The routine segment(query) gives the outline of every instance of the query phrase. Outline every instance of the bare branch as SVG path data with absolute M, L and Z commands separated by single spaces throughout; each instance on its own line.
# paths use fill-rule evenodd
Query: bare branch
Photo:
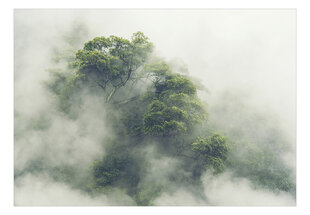
M 139 98 L 141 96 L 139 95 L 125 100 L 114 102 L 113 104 L 119 105 L 128 103 L 129 102 L 133 101 Z
M 109 96 L 108 96 L 106 101 L 109 102 L 110 102 L 110 101 L 112 97 L 115 93 L 117 89 L 118 88 L 114 87 Z

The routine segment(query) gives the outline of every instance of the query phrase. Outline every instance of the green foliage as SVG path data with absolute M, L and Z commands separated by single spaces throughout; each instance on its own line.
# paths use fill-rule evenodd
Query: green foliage
M 212 167 L 215 173 L 219 173 L 223 171 L 224 170 L 225 162 L 227 158 L 228 152 L 228 145 L 225 137 L 222 136 L 218 134 L 214 134 L 210 137 L 205 138 L 197 137 L 196 142 L 192 143 L 192 149 L 196 154 L 199 160 L 201 160 L 203 164 L 209 167 Z
M 161 135 L 159 134 L 168 135 L 175 135 L 182 132 L 186 132 L 187 128 L 185 126 L 185 122 L 188 118 L 187 113 L 184 111 L 176 107 L 177 106 L 168 107 L 162 102 L 155 100 L 150 104 L 149 109 L 150 111 L 144 115 L 144 129 L 145 133 L 149 133 L 155 135 Z
M 173 73 L 168 65 L 164 63 L 157 63 L 153 64 L 146 65 L 146 70 L 151 73 L 151 76 L 154 84 L 155 90 L 154 100 L 152 102 L 149 106 L 147 113 L 143 117 L 144 132 L 147 134 L 156 135 L 176 135 L 185 134 L 191 131 L 194 126 L 206 119 L 206 112 L 202 104 L 199 100 L 196 94 L 196 90 L 195 86 L 189 79 L 178 74 Z
M 115 182 L 116 182 L 119 177 L 122 176 L 124 168 L 124 160 L 122 159 L 107 157 L 106 156 L 104 160 L 103 161 L 99 163 L 95 163 L 94 169 L 94 173 L 95 181 L 97 187 L 103 187 L 101 186 L 111 185 Z
M 106 94 L 106 100 L 109 102 L 117 90 L 125 85 L 132 77 L 139 67 L 141 67 L 145 62 L 149 53 L 152 51 L 153 45 L 149 42 L 147 37 L 142 32 L 138 32 L 133 35 L 131 41 L 123 38 L 114 36 L 107 37 L 97 37 L 90 41 L 84 44 L 84 48 L 76 53 L 76 65 L 78 70 L 77 73 L 83 75 L 81 77 L 83 81 L 93 84 L 101 88 Z
M 165 62 L 163 61 L 155 61 L 157 62 L 150 63 L 145 65 L 143 69 L 142 74 L 147 76 L 148 77 L 152 78 L 152 80 L 155 85 L 156 86 L 164 81 L 165 81 L 166 76 L 172 73 L 170 66 Z
M 142 184 L 142 185 L 138 187 L 136 195 L 134 197 L 138 205 L 145 206 L 149 206 L 153 205 L 153 201 L 157 198 L 162 191 L 162 187 L 161 187 L 158 185 L 152 184 L 151 186 L 149 185 Z
M 170 92 L 167 93 L 171 94 L 171 92 L 176 93 L 184 93 L 190 95 L 194 95 L 196 92 L 196 88 L 194 84 L 188 79 L 178 74 L 174 75 L 167 76 L 166 81 L 166 83 L 165 90 Z
M 113 154 L 109 154 L 103 158 L 103 160 L 95 162 L 93 166 L 93 171 L 94 181 L 96 189 L 101 189 L 102 187 L 114 185 L 120 178 L 125 176 L 126 174 L 126 169 L 130 163 L 130 159 L 127 155 L 121 156 L 120 156 Z
M 148 156 L 138 151 L 151 145 L 159 149 L 158 156 L 165 156 L 178 160 L 180 169 L 166 177 L 167 183 L 173 184 L 177 182 L 181 187 L 190 185 L 200 189 L 202 174 L 207 170 L 211 170 L 215 174 L 222 173 L 227 165 L 239 175 L 250 178 L 273 189 L 292 190 L 294 186 L 284 168 L 272 153 L 254 148 L 247 149 L 239 155 L 236 151 L 242 152 L 242 148 L 233 144 L 228 146 L 227 138 L 217 133 L 208 136 L 212 131 L 204 127 L 207 121 L 207 110 L 197 95 L 199 85 L 184 74 L 178 74 L 164 61 L 160 59 L 150 59 L 149 56 L 154 46 L 142 32 L 136 32 L 130 40 L 115 36 L 105 37 L 97 37 L 84 44 L 84 48 L 76 51 L 74 62 L 71 57 L 65 59 L 68 63 L 67 71 L 55 69 L 51 71 L 52 81 L 46 85 L 59 101 L 59 109 L 68 115 L 78 115 L 75 111 L 79 106 L 85 95 L 97 96 L 105 99 L 104 107 L 97 114 L 106 114 L 106 122 L 116 136 L 112 140 L 98 140 L 106 143 L 110 147 L 105 147 L 105 154 L 101 160 L 93 162 L 91 170 L 91 182 L 83 187 L 88 187 L 89 191 L 94 193 L 107 192 L 115 187 L 125 190 L 127 194 L 134 198 L 138 205 L 152 205 L 155 198 L 167 189 L 153 178 L 150 183 L 146 183 Z M 57 171 L 57 177 L 67 181 L 71 174 L 66 175 L 63 169 Z M 177 68 L 182 71 L 187 69 Z M 280 168 L 269 168 L 276 166 Z
M 249 178 L 255 185 L 264 187 L 265 188 L 278 191 L 284 191 L 288 192 L 295 193 L 295 184 L 289 169 L 285 166 L 281 160 L 277 159 L 275 153 L 260 148 L 250 143 L 244 143 L 240 144 L 233 144 L 233 148 L 228 158 L 228 163 L 229 167 L 235 171 L 236 176 Z
M 74 73 L 70 70 L 66 72 L 56 69 L 58 70 L 49 70 L 51 77 L 51 81 L 47 83 L 46 84 L 47 89 L 48 88 L 50 92 L 52 92 L 57 99 L 59 106 L 59 110 L 67 114 L 72 117 L 77 114 L 74 111 L 76 107 L 76 106 L 80 104 L 80 101 L 79 94 L 82 88 L 80 81 L 79 81 L 82 75 Z
M 137 159 L 130 151 L 134 150 L 138 145 L 142 146 L 147 144 L 150 138 L 158 138 L 159 144 L 166 143 L 166 154 L 172 156 L 177 152 L 177 154 L 188 153 L 190 161 L 199 165 L 195 165 L 195 169 L 187 168 L 187 171 L 204 171 L 207 165 L 200 165 L 200 160 L 194 160 L 190 146 L 194 128 L 204 122 L 207 117 L 206 111 L 204 106 L 197 96 L 197 90 L 195 85 L 188 77 L 175 73 L 165 61 L 159 60 L 148 62 L 148 55 L 152 49 L 152 45 L 142 33 L 138 32 L 129 40 L 114 36 L 106 37 L 98 37 L 86 43 L 83 49 L 76 51 L 76 60 L 73 64 L 70 60 L 69 72 L 57 71 L 51 72 L 54 79 L 47 87 L 58 97 L 60 109 L 69 115 L 74 112 L 74 105 L 79 104 L 79 96 L 83 89 L 87 89 L 89 93 L 94 92 L 94 95 L 103 96 L 111 108 L 107 118 L 110 125 L 115 131 L 117 138 L 111 143 L 111 147 L 101 161 L 94 162 L 92 168 L 93 180 L 88 189 L 98 192 L 107 192 L 114 187 L 126 188 L 128 194 L 133 195 L 138 205 L 151 205 L 153 200 L 161 193 L 163 187 L 153 184 L 145 184 L 139 180 L 143 176 L 142 172 L 146 158 Z M 138 86 L 147 80 L 147 91 L 137 96 L 124 100 L 125 94 L 129 89 L 139 91 Z M 221 162 L 222 158 L 218 161 L 210 153 L 208 161 L 213 163 L 209 167 L 220 169 L 216 165 Z M 189 176 L 177 175 L 185 182 L 198 180 L 188 178 Z M 111 102 L 112 97 L 117 97 L 122 102 Z M 91 91 L 95 85 L 100 91 Z M 119 93 L 115 95 L 117 89 Z

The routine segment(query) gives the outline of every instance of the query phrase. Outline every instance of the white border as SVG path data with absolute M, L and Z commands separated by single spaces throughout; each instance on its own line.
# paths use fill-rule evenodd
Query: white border
M 1 72 L 0 93 L 1 109 L 0 113 L 1 129 L 1 146 L 0 165 L 1 179 L 0 196 L 1 214 L 56 214 L 89 214 L 96 213 L 153 214 L 164 213 L 175 214 L 212 213 L 229 214 L 233 213 L 244 214 L 297 214 L 309 213 L 309 176 L 309 123 L 310 98 L 309 65 L 310 57 L 309 50 L 309 28 L 310 12 L 305 1 L 291 1 L 261 0 L 257 1 L 241 0 L 236 1 L 228 0 L 219 0 L 210 2 L 193 0 L 189 1 L 174 1 L 162 0 L 150 1 L 136 0 L 132 1 L 120 0 L 107 1 L 99 0 L 77 1 L 66 1 L 62 0 L 44 1 L 34 0 L 22 1 L 12 0 L 1 4 L 0 8 L 1 50 Z M 13 114 L 13 15 L 13 8 L 220 8 L 297 8 L 297 116 L 297 207 L 259 207 L 245 207 L 241 208 L 235 207 L 140 207 L 77 207 L 73 208 L 69 207 L 37 207 L 35 208 L 13 207 Z

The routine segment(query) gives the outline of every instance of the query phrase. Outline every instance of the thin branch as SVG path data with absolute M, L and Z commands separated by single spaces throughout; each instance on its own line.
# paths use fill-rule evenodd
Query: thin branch
M 113 104 L 119 105 L 128 103 L 129 102 L 133 101 L 139 98 L 141 96 L 139 95 L 125 100 L 114 102 Z
M 188 158 L 195 160 L 197 160 L 195 158 L 184 154 L 179 154 L 176 156 L 180 156 Z
M 115 93 L 117 88 L 115 86 L 112 91 L 109 96 L 108 96 L 106 101 L 109 102 L 110 102 L 110 101 L 112 97 Z
M 100 82 L 96 81 L 93 82 L 97 83 L 97 85 L 103 89 L 104 90 L 105 90 L 105 86 L 103 86 Z

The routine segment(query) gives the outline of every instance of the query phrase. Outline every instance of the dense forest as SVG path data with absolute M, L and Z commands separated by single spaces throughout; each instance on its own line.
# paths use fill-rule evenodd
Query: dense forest
M 54 181 L 65 184 L 71 188 L 93 198 L 102 195 L 120 199 L 120 195 L 125 195 L 132 200 L 128 203 L 120 202 L 110 204 L 123 205 L 158 205 L 157 199 L 164 195 L 172 195 L 182 188 L 205 205 L 210 205 L 204 180 L 206 175 L 216 178 L 227 173 L 237 181 L 246 178 L 254 190 L 265 190 L 276 194 L 285 193 L 295 198 L 295 182 L 294 169 L 285 163 L 281 157 L 291 149 L 277 125 L 269 122 L 273 119 L 253 112 L 231 93 L 224 94 L 219 103 L 210 107 L 197 93 L 206 89 L 198 80 L 191 77 L 185 65 L 178 62 L 167 61 L 154 53 L 155 46 L 143 32 L 136 32 L 128 39 L 116 36 L 104 36 L 96 37 L 89 41 L 85 41 L 87 31 L 81 26 L 77 26 L 71 32 L 64 36 L 64 45 L 53 48 L 53 66 L 48 70 L 49 80 L 42 83 L 53 104 L 50 108 L 26 120 L 24 124 L 15 125 L 15 141 L 25 139 L 26 134 L 33 133 L 39 134 L 45 144 L 42 151 L 51 152 L 49 156 L 43 154 L 31 157 L 21 168 L 15 168 L 15 178 L 16 182 L 27 174 L 37 175 L 44 174 Z M 65 152 L 61 155 L 52 153 L 54 145 Z M 19 112 L 15 110 L 15 121 L 24 120 Z M 78 153 L 75 146 L 77 142 L 84 146 Z M 236 121 L 241 122 L 242 126 L 236 126 Z M 71 133 L 63 135 L 70 128 Z

